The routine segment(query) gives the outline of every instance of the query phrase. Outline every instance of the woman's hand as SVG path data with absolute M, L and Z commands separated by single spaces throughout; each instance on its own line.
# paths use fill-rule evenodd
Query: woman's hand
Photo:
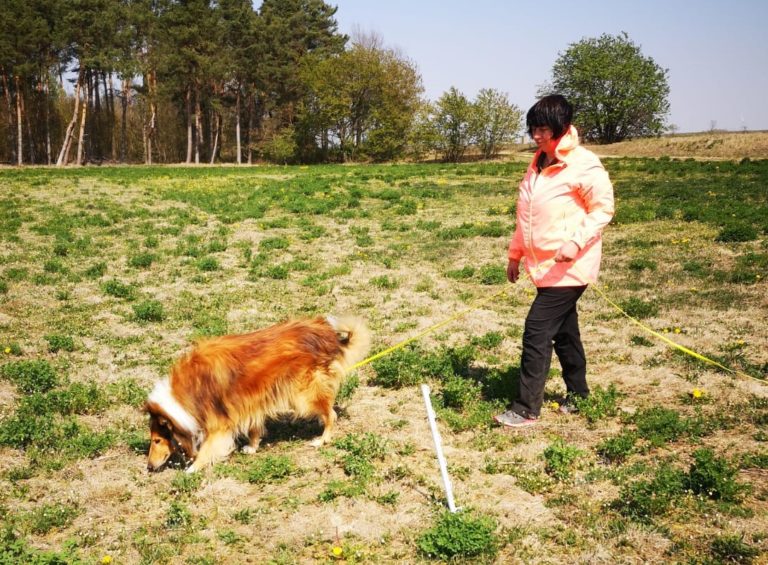
M 507 277 L 510 283 L 515 283 L 519 276 L 519 261 L 509 260 L 507 270 Z
M 558 251 L 554 259 L 556 263 L 557 262 L 571 262 L 579 253 L 580 249 L 576 243 L 572 241 L 567 241 L 569 242 L 564 243 Z

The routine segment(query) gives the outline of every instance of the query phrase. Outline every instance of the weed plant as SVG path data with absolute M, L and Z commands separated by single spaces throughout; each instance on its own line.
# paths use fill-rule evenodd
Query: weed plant
M 422 533 L 417 540 L 417 545 L 421 553 L 425 556 L 432 559 L 451 560 L 466 559 L 484 557 L 493 557 L 497 552 L 501 542 L 495 532 L 497 526 L 492 518 L 484 516 L 474 516 L 466 511 L 453 513 L 445 511 L 438 515 L 434 526 Z

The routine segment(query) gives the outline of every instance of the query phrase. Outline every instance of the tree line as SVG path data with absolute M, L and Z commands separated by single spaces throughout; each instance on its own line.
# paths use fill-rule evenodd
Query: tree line
M 414 63 L 374 35 L 360 35 L 351 39 L 338 31 L 334 8 L 321 0 L 264 0 L 257 9 L 247 0 L 0 0 L 0 83 L 5 109 L 0 120 L 0 161 L 17 164 L 75 164 L 109 162 L 175 162 L 196 163 L 272 161 L 281 163 L 362 160 L 382 161 L 436 150 L 443 158 L 454 159 L 464 152 L 456 146 L 474 142 L 472 135 L 444 142 L 438 121 L 445 118 L 446 104 L 425 102 L 421 78 Z M 503 125 L 481 133 L 476 125 L 472 131 L 483 139 L 483 154 L 489 156 L 519 130 L 520 113 L 500 92 L 487 91 L 470 107 L 507 115 Z M 458 121 L 469 120 L 465 111 Z
M 453 162 L 464 157 L 469 146 L 488 159 L 521 132 L 522 111 L 496 89 L 482 89 L 472 101 L 453 87 L 435 101 L 426 100 L 417 66 L 398 50 L 387 48 L 379 36 L 360 33 L 351 38 L 339 32 L 334 7 L 321 0 L 263 0 L 258 8 L 249 0 L 0 0 L 0 162 L 16 164 L 155 163 L 210 163 L 383 161 L 408 157 L 436 156 Z M 554 65 L 552 85 L 576 100 L 577 119 L 594 118 L 598 123 L 583 130 L 588 136 L 613 140 L 660 131 L 668 88 L 635 90 L 628 69 L 648 83 L 667 76 L 626 37 L 605 36 L 570 46 Z M 601 98 L 589 92 L 589 78 L 613 68 L 622 69 L 615 82 L 629 98 L 608 89 Z M 621 121 L 629 116 L 652 124 L 628 127 Z M 641 109 L 632 108 L 631 97 L 647 102 Z M 600 76 L 599 86 L 610 85 L 610 77 Z M 613 56 L 620 64 L 606 65 Z M 647 64 L 640 68 L 631 57 Z

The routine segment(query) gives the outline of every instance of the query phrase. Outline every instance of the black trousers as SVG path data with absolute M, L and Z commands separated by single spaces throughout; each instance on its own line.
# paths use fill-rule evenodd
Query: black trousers
M 585 290 L 586 286 L 577 287 L 556 287 L 540 288 L 525 321 L 519 383 L 518 397 L 512 406 L 512 410 L 526 417 L 538 417 L 542 407 L 544 390 L 551 363 L 553 346 L 562 367 L 562 375 L 569 395 L 587 396 L 590 392 L 586 380 L 586 359 L 580 336 L 576 303 Z

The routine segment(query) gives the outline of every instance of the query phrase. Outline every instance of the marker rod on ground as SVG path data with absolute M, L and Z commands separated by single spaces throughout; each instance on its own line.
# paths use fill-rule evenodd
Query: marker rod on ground
M 438 460 L 448 504 L 449 510 L 454 514 L 457 510 L 454 500 L 451 481 L 448 472 L 447 465 L 442 448 L 441 437 L 436 422 L 436 416 L 431 403 L 429 386 L 422 384 L 421 387 L 426 407 L 429 422 L 433 437 Z

